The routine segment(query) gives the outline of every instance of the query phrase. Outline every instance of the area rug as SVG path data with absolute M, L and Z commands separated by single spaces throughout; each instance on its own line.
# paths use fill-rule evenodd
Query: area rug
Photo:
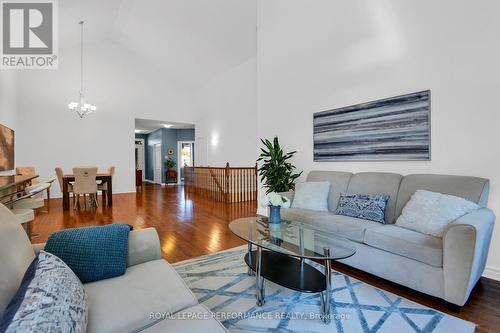
M 474 332 L 475 328 L 474 324 L 429 308 L 375 287 L 338 272 L 333 272 L 332 279 L 331 324 L 325 325 L 320 317 L 320 299 L 318 294 L 313 294 L 296 292 L 266 281 L 266 303 L 261 307 L 257 307 L 254 287 L 255 277 L 247 275 L 247 267 L 243 260 L 246 246 L 233 249 L 174 264 L 176 270 L 195 294 L 200 303 L 208 307 L 230 332 L 284 332 L 288 333 L 299 332 L 315 333 L 326 332 L 349 333 L 359 332 L 368 333 L 382 332 L 399 333 L 409 332 L 430 333 L 452 332 L 457 333 Z M 322 266 L 311 262 L 318 270 L 322 270 Z

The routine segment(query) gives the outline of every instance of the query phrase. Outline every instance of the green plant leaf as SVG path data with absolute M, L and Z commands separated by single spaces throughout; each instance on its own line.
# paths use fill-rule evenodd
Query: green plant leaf
M 266 188 L 266 193 L 275 192 L 286 192 L 295 188 L 295 180 L 303 173 L 292 173 L 297 168 L 288 161 L 297 153 L 294 151 L 285 153 L 279 143 L 278 137 L 274 137 L 272 141 L 268 139 L 260 139 L 261 143 L 265 146 L 260 148 L 261 152 L 256 162 L 263 162 L 258 170 L 261 181 Z

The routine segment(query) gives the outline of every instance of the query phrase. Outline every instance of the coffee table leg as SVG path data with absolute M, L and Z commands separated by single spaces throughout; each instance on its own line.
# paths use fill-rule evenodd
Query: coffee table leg
M 249 263 L 252 263 L 252 243 L 248 243 L 248 255 Z M 249 267 L 248 268 L 248 275 L 251 276 L 255 275 L 254 271 Z
M 331 259 L 325 259 L 325 272 L 326 288 L 322 296 L 322 304 L 323 320 L 325 324 L 329 324 L 331 319 L 330 316 L 331 291 Z M 330 248 L 325 246 L 324 251 L 325 257 L 330 258 Z
M 264 279 L 261 275 L 262 265 L 262 247 L 258 246 L 257 247 L 256 269 L 256 290 L 257 304 L 258 306 L 262 306 L 265 302 L 265 288 Z

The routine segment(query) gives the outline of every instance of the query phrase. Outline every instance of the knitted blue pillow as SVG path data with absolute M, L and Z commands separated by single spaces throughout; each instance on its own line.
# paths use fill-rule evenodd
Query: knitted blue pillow
M 53 233 L 49 238 L 44 250 L 55 255 L 65 262 L 73 271 L 83 283 L 101 280 L 118 276 L 125 274 L 126 268 L 126 260 L 128 252 L 128 236 L 132 226 L 125 224 L 110 224 L 112 225 L 87 227 L 68 229 Z

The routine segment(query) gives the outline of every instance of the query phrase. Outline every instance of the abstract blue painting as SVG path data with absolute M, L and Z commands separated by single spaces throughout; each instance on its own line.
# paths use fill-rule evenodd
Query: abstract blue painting
M 314 131 L 314 161 L 382 160 L 430 160 L 431 155 L 430 144 L 430 90 L 423 91 L 335 109 L 315 113 L 313 117 Z

